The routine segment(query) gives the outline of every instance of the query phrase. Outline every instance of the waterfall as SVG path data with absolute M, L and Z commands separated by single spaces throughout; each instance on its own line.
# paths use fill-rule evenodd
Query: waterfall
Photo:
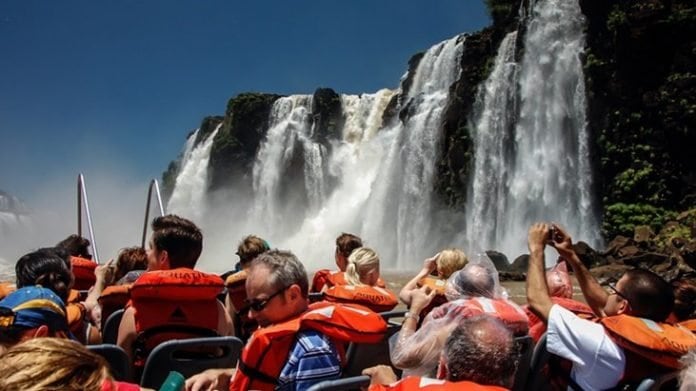
M 555 221 L 565 226 L 574 237 L 595 246 L 599 244 L 598 220 L 593 211 L 584 80 L 580 58 L 584 45 L 584 19 L 576 2 L 563 0 L 539 0 L 520 12 L 526 25 L 523 58 L 517 63 L 519 33 L 511 32 L 502 40 L 489 78 L 480 85 L 469 121 L 473 146 L 473 158 L 464 213 L 441 209 L 433 195 L 444 111 L 450 99 L 450 89 L 460 75 L 460 59 L 464 52 L 464 36 L 458 36 L 433 46 L 424 53 L 417 66 L 401 79 L 410 83 L 407 91 L 384 89 L 372 94 L 340 95 L 342 118 L 334 118 L 336 136 L 321 135 L 311 95 L 293 95 L 277 99 L 271 108 L 266 131 L 256 153 L 249 177 L 232 178 L 234 185 L 216 195 L 214 203 L 204 195 L 206 177 L 205 172 L 213 136 L 194 149 L 185 151 L 169 210 L 185 210 L 187 216 L 203 216 L 204 207 L 214 211 L 216 219 L 199 221 L 206 232 L 206 251 L 216 251 L 209 264 L 218 271 L 230 269 L 234 242 L 251 233 L 265 237 L 273 247 L 293 250 L 310 270 L 333 265 L 334 239 L 343 231 L 357 234 L 379 253 L 385 269 L 409 270 L 443 247 L 460 247 L 472 255 L 488 249 L 500 250 L 511 258 L 526 252 L 527 229 L 534 221 Z
M 205 211 L 204 207 L 205 203 L 205 197 L 208 185 L 208 163 L 213 143 L 215 136 L 222 125 L 221 123 L 204 141 L 200 143 L 194 148 L 194 144 L 198 134 L 199 130 L 196 130 L 187 140 L 181 160 L 179 173 L 176 179 L 175 187 L 167 204 L 167 212 L 174 213 L 191 219 L 194 221 L 199 221 L 203 219 Z
M 5 281 L 14 274 L 14 261 L 28 248 L 36 247 L 36 237 L 35 233 L 38 227 L 38 223 L 30 210 L 24 204 L 21 200 L 13 196 L 0 191 L 0 281 Z
M 512 37 L 508 36 L 501 46 L 494 69 L 479 96 L 483 100 L 474 116 L 476 125 L 474 173 L 469 193 L 466 240 L 469 248 L 484 250 L 494 248 L 513 256 L 525 251 L 527 229 L 534 221 L 555 221 L 565 226 L 573 236 L 595 245 L 600 241 L 597 220 L 592 209 L 592 180 L 589 155 L 584 81 L 580 56 L 584 47 L 584 18 L 576 1 L 546 0 L 533 3 L 524 41 L 524 56 L 518 68 L 512 62 Z M 514 106 L 518 106 L 516 117 L 510 115 Z

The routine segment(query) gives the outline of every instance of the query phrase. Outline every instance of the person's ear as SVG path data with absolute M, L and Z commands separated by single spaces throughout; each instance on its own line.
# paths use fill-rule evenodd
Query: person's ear
M 166 250 L 161 250 L 159 253 L 159 257 L 158 261 L 162 267 L 162 269 L 166 269 L 165 270 L 170 268 L 170 264 L 169 260 L 168 251 Z
M 630 306 L 628 301 L 624 299 L 621 299 L 619 305 L 618 303 L 617 315 L 624 314 L 628 313 Z
M 49 335 L 49 328 L 46 326 L 48 325 L 42 325 L 37 328 L 36 328 L 34 333 L 33 338 L 37 338 L 46 337 Z
M 302 297 L 301 287 L 297 284 L 292 284 L 287 290 L 287 294 L 289 299 L 293 301 L 298 299 Z

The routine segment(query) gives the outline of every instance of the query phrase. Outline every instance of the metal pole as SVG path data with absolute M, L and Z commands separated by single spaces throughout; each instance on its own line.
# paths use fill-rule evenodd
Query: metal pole
M 87 218 L 87 222 L 94 261 L 99 265 L 99 258 L 97 244 L 95 238 L 89 205 L 86 189 L 84 177 L 81 172 L 78 177 L 78 235 L 82 236 L 82 203 L 84 202 L 85 213 Z
M 144 222 L 143 227 L 143 231 L 141 243 L 141 248 L 145 249 L 146 240 L 147 236 L 147 231 L 149 219 L 149 215 L 151 207 L 152 194 L 154 189 L 158 205 L 158 207 L 161 217 L 165 214 L 157 179 L 152 179 L 149 185 L 146 205 Z

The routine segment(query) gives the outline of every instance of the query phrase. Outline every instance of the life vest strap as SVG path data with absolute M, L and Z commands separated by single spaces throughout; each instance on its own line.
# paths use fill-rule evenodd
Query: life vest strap
M 245 364 L 243 360 L 240 360 L 238 366 L 238 370 L 241 370 L 245 375 L 251 379 L 255 379 L 269 384 L 278 385 L 279 382 L 277 378 L 273 377 Z

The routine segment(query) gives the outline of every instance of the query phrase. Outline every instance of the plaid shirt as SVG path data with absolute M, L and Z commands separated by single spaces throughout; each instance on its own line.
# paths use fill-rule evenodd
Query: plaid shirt
M 333 343 L 324 335 L 314 330 L 306 330 L 297 334 L 297 339 L 292 347 L 286 364 L 280 374 L 277 390 L 288 391 L 298 391 L 305 390 L 317 383 L 326 380 L 338 379 L 341 375 L 340 358 Z

